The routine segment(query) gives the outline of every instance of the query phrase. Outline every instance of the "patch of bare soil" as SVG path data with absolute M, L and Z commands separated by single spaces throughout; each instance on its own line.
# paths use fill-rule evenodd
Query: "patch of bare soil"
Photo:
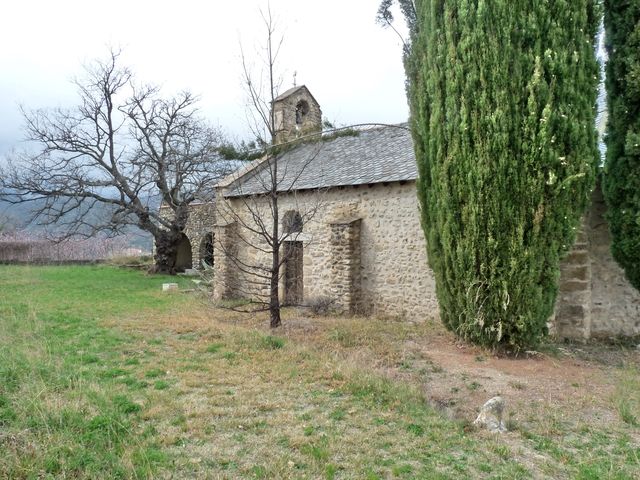
M 614 403 L 616 386 L 624 367 L 640 365 L 640 351 L 633 345 L 609 345 L 602 343 L 579 345 L 550 342 L 536 352 L 527 352 L 517 357 L 504 355 L 460 342 L 437 321 L 410 323 L 385 319 L 357 318 L 315 318 L 292 316 L 285 319 L 281 333 L 316 348 L 328 350 L 353 365 L 376 370 L 392 378 L 420 386 L 431 405 L 448 418 L 461 421 L 470 426 L 484 403 L 498 394 L 506 400 L 506 421 L 509 432 L 501 437 L 522 464 L 527 466 L 535 478 L 546 478 L 554 460 L 534 448 L 524 439 L 533 434 L 558 439 L 559 443 L 586 428 L 609 431 L 625 428 Z M 640 430 L 630 434 L 630 440 L 640 446 Z
M 399 321 L 375 319 L 336 319 L 300 317 L 294 316 L 284 322 L 283 333 L 306 342 L 331 348 L 338 354 L 366 368 L 374 367 L 391 377 L 419 383 L 432 404 L 449 417 L 472 422 L 484 402 L 493 396 L 500 395 L 507 401 L 508 421 L 511 425 L 538 422 L 540 414 L 565 423 L 587 422 L 603 427 L 620 421 L 612 405 L 612 399 L 620 368 L 626 365 L 640 366 L 640 351 L 632 346 L 610 345 L 596 342 L 584 345 L 557 343 L 549 343 L 537 351 L 526 352 L 518 356 L 508 356 L 463 343 L 436 321 L 405 325 Z M 363 328 L 361 322 L 368 322 L 368 328 Z M 341 342 L 340 331 L 347 340 Z
M 614 382 L 608 368 L 600 364 L 578 359 L 568 350 L 562 356 L 552 356 L 541 354 L 518 358 L 499 357 L 478 348 L 462 345 L 450 339 L 440 337 L 437 341 L 427 341 L 425 345 L 412 342 L 409 346 L 413 351 L 430 359 L 439 369 L 432 373 L 424 382 L 425 393 L 434 400 L 454 407 L 457 417 L 472 419 L 479 406 L 490 397 L 500 395 L 505 398 L 516 420 L 527 420 L 519 417 L 531 407 L 542 403 L 546 408 L 577 414 L 583 417 L 584 413 L 604 419 L 610 416 L 611 405 L 610 401 L 614 387 Z

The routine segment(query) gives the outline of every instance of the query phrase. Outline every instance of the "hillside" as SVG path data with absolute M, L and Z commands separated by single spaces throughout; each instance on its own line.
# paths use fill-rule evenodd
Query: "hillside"
M 45 232 L 43 227 L 34 222 L 30 223 L 32 212 L 36 205 L 27 203 L 21 204 L 11 204 L 0 199 L 0 228 L 4 230 L 25 230 L 30 234 L 37 236 Z M 126 228 L 122 236 L 127 238 L 126 248 L 138 248 L 145 252 L 151 252 L 153 240 L 151 235 L 133 226 Z M 95 217 L 109 215 L 109 210 L 107 206 L 94 212 Z M 151 205 L 155 204 L 159 206 L 159 202 L 150 200 Z

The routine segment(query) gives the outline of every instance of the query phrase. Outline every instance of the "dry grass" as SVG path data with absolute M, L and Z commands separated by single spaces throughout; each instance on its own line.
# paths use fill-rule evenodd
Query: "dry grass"
M 523 478 L 635 478 L 640 471 L 638 427 L 633 420 L 639 399 L 637 369 L 586 361 L 583 354 L 569 348 L 528 359 L 505 358 L 458 343 L 433 320 L 415 322 L 378 318 L 311 317 L 294 309 L 285 311 L 282 329 L 270 332 L 266 316 L 250 317 L 214 308 L 184 294 L 161 295 L 159 287 L 163 280 L 107 268 L 90 270 L 108 279 L 95 293 L 76 279 L 88 271 L 75 268 L 40 274 L 40 270 L 12 270 L 11 279 L 0 283 L 7 295 L 0 305 L 0 353 L 0 449 L 0 478 L 62 477 L 73 478 Z M 498 392 L 508 399 L 510 433 L 495 436 L 469 427 L 480 404 Z M 607 356 L 630 366 L 638 359 L 634 351 L 608 349 Z M 25 290 L 34 295 L 25 303 Z
M 433 320 L 413 323 L 391 319 L 371 318 L 309 317 L 294 309 L 285 311 L 284 326 L 277 333 L 284 346 L 271 349 L 264 339 L 272 335 L 265 316 L 249 317 L 201 306 L 196 314 L 149 319 L 119 326 L 140 331 L 164 331 L 164 342 L 159 351 L 165 366 L 173 365 L 181 380 L 174 382 L 179 400 L 156 409 L 152 420 L 163 425 L 166 445 L 193 476 L 205 478 L 213 471 L 222 478 L 240 478 L 251 475 L 267 478 L 314 478 L 326 475 L 341 478 L 433 477 L 423 475 L 437 464 L 443 477 L 479 478 L 507 470 L 514 477 L 555 478 L 631 478 L 640 471 L 638 433 L 618 417 L 608 395 L 620 384 L 608 378 L 614 367 L 577 361 L 569 349 L 556 356 L 539 354 L 533 359 L 510 359 L 458 343 Z M 497 438 L 469 427 L 481 403 L 494 394 L 505 395 L 510 405 L 508 423 L 513 432 Z M 424 462 L 424 448 L 431 453 L 433 463 Z M 187 344 L 190 355 L 177 358 L 171 353 L 184 352 Z M 455 442 L 441 429 L 458 432 Z M 194 363 L 192 355 L 201 352 L 203 362 Z M 629 382 L 625 399 L 637 388 Z M 634 354 L 619 350 L 619 359 Z M 462 449 L 460 459 L 450 451 Z
M 640 427 L 640 372 L 637 366 L 630 365 L 626 365 L 618 374 L 619 376 L 613 400 L 616 406 L 621 419 L 630 426 L 635 427 Z

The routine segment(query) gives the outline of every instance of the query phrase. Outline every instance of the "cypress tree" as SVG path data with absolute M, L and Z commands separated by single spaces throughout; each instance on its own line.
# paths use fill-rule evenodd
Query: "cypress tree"
M 603 188 L 608 207 L 608 215 L 609 225 L 612 236 L 612 252 L 615 258 L 625 270 L 627 277 L 636 288 L 640 290 L 640 0 L 605 0 L 605 13 L 606 45 L 609 57 L 606 84 L 608 97 L 609 113 L 606 142 L 607 146 L 607 154 L 603 179 Z
M 418 193 L 431 266 L 435 274 L 437 292 L 443 323 L 466 340 L 489 346 L 505 346 L 515 350 L 535 344 L 546 331 L 546 323 L 553 311 L 558 288 L 560 258 L 570 248 L 593 187 L 598 154 L 595 121 L 598 74 L 594 48 L 599 18 L 596 0 L 558 0 L 534 3 L 528 0 L 416 0 L 411 45 L 405 58 L 412 127 L 419 172 Z

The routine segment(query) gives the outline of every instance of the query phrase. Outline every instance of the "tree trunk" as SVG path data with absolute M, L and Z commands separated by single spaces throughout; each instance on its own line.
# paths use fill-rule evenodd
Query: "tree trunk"
M 281 325 L 279 294 L 280 252 L 278 200 L 277 182 L 278 176 L 278 159 L 276 155 L 273 161 L 272 172 L 272 184 L 271 197 L 273 217 L 272 232 L 272 243 L 273 247 L 272 256 L 272 264 L 270 284 L 270 303 L 269 307 L 270 313 L 270 327 L 275 328 Z
M 176 275 L 176 263 L 178 246 L 181 238 L 181 232 L 173 231 L 162 231 L 154 237 L 155 243 L 155 252 L 154 256 L 155 264 L 151 269 L 150 272 L 156 274 L 163 274 Z
M 269 306 L 270 316 L 270 327 L 275 328 L 281 326 L 280 305 L 279 298 L 278 271 L 272 272 L 270 286 L 270 302 Z
M 272 261 L 273 261 L 271 273 L 270 286 L 270 300 L 269 304 L 270 318 L 270 327 L 275 328 L 281 326 L 280 306 L 279 295 L 279 276 L 280 270 L 279 265 L 280 261 L 278 244 L 273 250 Z M 274 230 L 277 235 L 277 222 L 276 220 Z

